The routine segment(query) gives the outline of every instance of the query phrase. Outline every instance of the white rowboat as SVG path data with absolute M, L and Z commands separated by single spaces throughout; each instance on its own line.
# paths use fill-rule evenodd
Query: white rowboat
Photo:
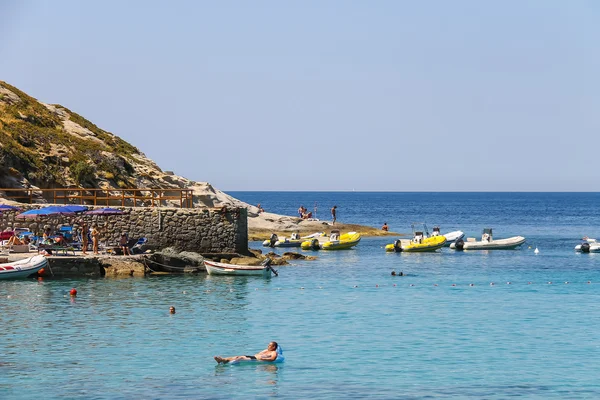
M 245 265 L 238 265 L 215 262 L 207 260 L 204 260 L 204 264 L 209 275 L 218 275 L 241 276 L 261 276 L 265 278 L 271 278 L 273 272 L 277 275 L 277 274 L 270 265 L 270 261 L 262 265 L 251 266 Z

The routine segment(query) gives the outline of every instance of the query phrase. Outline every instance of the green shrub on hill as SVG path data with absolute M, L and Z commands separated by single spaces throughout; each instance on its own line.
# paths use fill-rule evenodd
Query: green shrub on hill
M 88 187 L 97 186 L 99 177 L 105 177 L 116 187 L 135 188 L 135 170 L 132 164 L 131 156 L 141 154 L 137 148 L 118 137 L 98 127 L 78 114 L 64 107 L 58 105 L 46 106 L 10 84 L 0 81 L 0 86 L 15 94 L 0 92 L 0 159 L 6 167 L 11 167 L 18 171 L 34 185 L 41 187 L 63 184 L 68 185 L 76 184 Z M 93 137 L 84 131 L 74 131 L 63 122 L 66 118 L 91 132 Z M 106 157 L 107 152 L 113 156 Z

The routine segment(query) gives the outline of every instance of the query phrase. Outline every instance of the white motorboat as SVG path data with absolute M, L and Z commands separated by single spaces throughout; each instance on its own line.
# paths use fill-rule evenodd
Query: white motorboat
M 273 272 L 278 277 L 278 273 L 270 265 L 272 261 L 268 258 L 260 265 L 251 266 L 249 265 L 239 265 L 222 263 L 204 260 L 204 264 L 209 275 L 220 275 L 243 276 L 261 276 L 265 278 L 271 278 Z
M 44 255 L 37 255 L 32 257 L 13 262 L 5 263 L 0 264 L 0 280 L 26 278 L 44 268 L 48 265 L 48 261 Z
M 592 239 L 587 237 L 584 237 L 582 243 L 576 246 L 575 247 L 575 251 L 584 253 L 599 252 L 600 252 L 600 243 L 597 242 L 596 239 Z
M 458 231 L 453 231 L 442 235 L 446 238 L 446 242 L 443 247 L 448 247 L 454 242 L 460 239 L 463 239 L 465 235 L 463 231 L 457 230 Z M 440 236 L 440 228 L 436 226 L 434 228 L 433 226 L 433 231 L 431 236 Z
M 517 248 L 525 242 L 525 237 L 520 236 L 516 236 L 504 239 L 493 239 L 492 228 L 484 228 L 481 240 L 477 241 L 473 238 L 468 238 L 467 241 L 460 239 L 450 245 L 450 248 L 460 251 L 465 250 L 509 250 Z
M 303 242 L 310 239 L 324 236 L 324 232 L 317 232 L 307 236 L 300 237 L 298 233 L 292 233 L 289 238 L 285 237 L 279 238 L 277 234 L 273 233 L 270 239 L 264 241 L 262 246 L 269 247 L 300 247 Z

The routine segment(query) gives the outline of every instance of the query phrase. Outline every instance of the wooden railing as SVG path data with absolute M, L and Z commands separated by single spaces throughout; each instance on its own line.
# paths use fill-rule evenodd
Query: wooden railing
M 0 188 L 0 192 L 4 192 L 7 199 L 30 204 L 40 197 L 53 204 L 75 204 L 101 206 L 130 206 L 135 207 L 139 206 L 146 207 L 164 206 L 178 204 L 180 208 L 193 208 L 193 189 L 158 189 L 154 188 L 138 189 L 94 189 L 72 188 L 40 189 L 26 189 Z

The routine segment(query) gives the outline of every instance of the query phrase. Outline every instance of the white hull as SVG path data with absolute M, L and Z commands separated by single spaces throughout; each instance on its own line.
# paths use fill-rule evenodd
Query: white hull
M 486 241 L 464 242 L 463 250 L 509 250 L 514 249 L 524 243 L 526 239 L 521 236 L 518 236 L 509 238 L 495 240 L 489 241 L 491 242 Z M 456 243 L 452 243 L 450 246 L 451 250 L 456 248 Z
M 323 236 L 323 232 L 317 232 L 310 235 L 302 237 L 298 239 L 283 238 L 276 241 L 273 245 L 273 247 L 301 247 L 301 243 L 312 238 L 317 238 Z M 263 246 L 268 247 L 272 246 L 270 240 L 263 241 Z
M 589 252 L 591 253 L 596 252 L 600 252 L 600 243 L 596 243 L 592 242 L 593 243 L 589 243 Z M 582 252 L 582 244 L 575 246 L 575 251 L 580 252 Z
M 14 262 L 0 264 L 0 280 L 26 278 L 31 275 L 37 273 L 41 269 L 47 266 L 48 262 L 45 256 L 41 255 L 36 255 L 36 256 Z
M 209 275 L 218 275 L 241 276 L 261 276 L 265 278 L 271 278 L 272 271 L 270 267 L 262 265 L 253 266 L 228 264 L 215 262 L 204 260 L 205 267 Z
M 446 242 L 444 246 L 448 247 L 454 242 L 457 240 L 464 238 L 465 234 L 461 231 L 454 231 L 442 235 L 446 237 Z

